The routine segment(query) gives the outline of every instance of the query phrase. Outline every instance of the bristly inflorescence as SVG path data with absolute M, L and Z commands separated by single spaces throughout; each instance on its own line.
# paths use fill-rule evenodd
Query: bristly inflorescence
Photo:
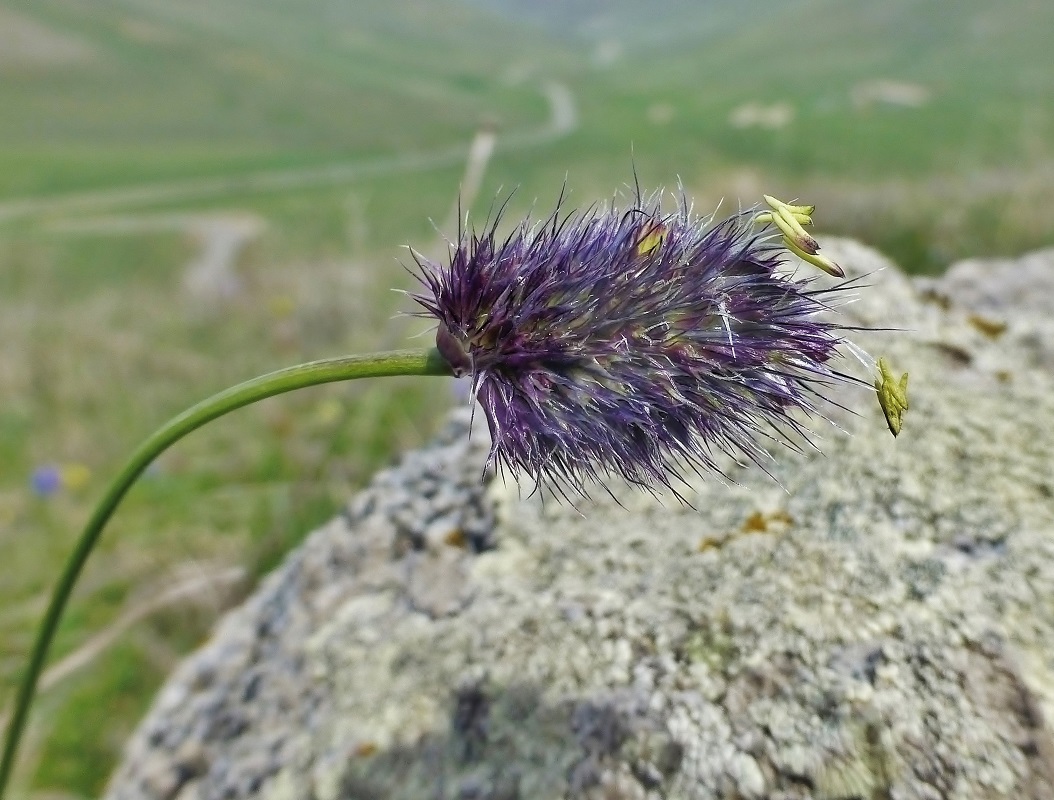
M 788 253 L 779 239 L 758 229 L 758 210 L 744 211 L 720 222 L 696 216 L 683 196 L 672 214 L 661 210 L 659 195 L 644 199 L 638 193 L 628 208 L 606 207 L 566 215 L 560 208 L 541 224 L 524 223 L 500 240 L 495 219 L 482 234 L 463 232 L 445 265 L 416 256 L 425 292 L 413 296 L 438 323 L 437 346 L 456 373 L 469 376 L 490 428 L 494 463 L 564 496 L 586 493 L 589 485 L 616 474 L 641 487 L 673 486 L 685 478 L 684 467 L 700 472 L 718 469 L 716 453 L 740 453 L 758 463 L 766 456 L 758 437 L 792 441 L 806 434 L 797 413 L 816 414 L 832 382 L 855 380 L 831 367 L 846 329 L 831 320 L 829 299 L 845 285 L 824 288 L 781 267 Z

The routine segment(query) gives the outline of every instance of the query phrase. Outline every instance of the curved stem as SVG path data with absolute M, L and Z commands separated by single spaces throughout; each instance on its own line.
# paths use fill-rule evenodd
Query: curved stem
M 418 351 L 398 351 L 321 360 L 284 369 L 255 378 L 225 390 L 195 405 L 172 419 L 147 438 L 133 454 L 114 480 L 95 509 L 66 564 L 39 629 L 27 668 L 21 682 L 7 730 L 0 770 L 0 797 L 2 797 L 14 765 L 15 756 L 42 669 L 65 607 L 80 573 L 108 521 L 124 496 L 142 472 L 169 446 L 206 423 L 237 409 L 266 398 L 301 388 L 357 378 L 408 375 L 451 375 L 450 367 L 436 349 Z

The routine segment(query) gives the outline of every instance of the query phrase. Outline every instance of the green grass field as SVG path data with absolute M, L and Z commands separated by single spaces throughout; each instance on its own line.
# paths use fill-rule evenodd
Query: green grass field
M 573 205 L 607 198 L 637 174 L 643 187 L 684 185 L 701 208 L 757 202 L 762 191 L 819 202 L 818 230 L 861 237 L 915 272 L 936 272 L 963 256 L 1011 254 L 1054 243 L 1054 216 L 1045 211 L 1054 182 L 1054 73 L 1048 54 L 1054 6 L 1045 0 L 962 0 L 955 9 L 922 0 L 790 0 L 781 4 L 668 0 L 647 8 L 628 2 L 241 0 L 0 0 L 0 493 L 0 704 L 10 697 L 56 572 L 108 477 L 140 439 L 174 412 L 238 380 L 296 362 L 340 353 L 408 346 L 425 324 L 397 314 L 408 311 L 405 243 L 436 255 L 444 249 L 434 226 L 449 226 L 472 137 L 485 123 L 497 126 L 497 147 L 472 210 L 483 217 L 497 193 L 517 188 L 508 213 L 547 212 L 566 181 Z M 83 665 L 63 671 L 42 692 L 17 777 L 22 792 L 93 798 L 100 792 L 124 740 L 169 668 L 206 635 L 212 621 L 399 450 L 425 441 L 450 398 L 445 381 L 418 379 L 323 388 L 265 402 L 218 422 L 172 449 L 130 495 L 89 566 L 51 662 L 87 652 Z M 191 289 L 194 262 L 208 250 L 207 224 L 251 227 L 235 259 L 218 273 L 235 288 Z M 156 597 L 211 576 L 213 589 L 137 616 Z M 60 490 L 42 497 L 30 488 L 33 471 L 49 464 L 65 476 Z M 121 634 L 93 650 L 108 630 Z

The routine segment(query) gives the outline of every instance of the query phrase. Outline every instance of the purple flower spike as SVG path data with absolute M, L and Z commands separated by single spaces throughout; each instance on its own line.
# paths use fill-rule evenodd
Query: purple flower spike
M 805 432 L 794 411 L 818 414 L 816 403 L 832 382 L 853 380 L 830 367 L 845 329 L 822 315 L 839 286 L 823 289 L 778 269 L 788 253 L 777 237 L 756 231 L 757 211 L 744 212 L 718 223 L 695 216 L 683 198 L 674 213 L 662 213 L 658 197 L 637 198 L 627 209 L 603 208 L 566 216 L 559 208 L 542 225 L 523 224 L 504 241 L 496 236 L 497 219 L 483 234 L 463 233 L 444 266 L 415 255 L 426 292 L 413 297 L 438 322 L 437 347 L 458 375 L 469 375 L 492 434 L 491 461 L 561 495 L 585 494 L 588 485 L 615 473 L 646 490 L 683 481 L 685 466 L 699 473 L 717 469 L 715 452 L 742 453 L 756 463 L 767 457 L 757 440 L 760 435 L 790 443 Z

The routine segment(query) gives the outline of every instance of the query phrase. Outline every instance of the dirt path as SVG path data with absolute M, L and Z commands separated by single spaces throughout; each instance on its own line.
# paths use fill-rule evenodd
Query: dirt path
M 221 212 L 210 214 L 183 214 L 179 213 L 128 215 L 82 218 L 54 223 L 47 228 L 55 232 L 77 234 L 89 233 L 122 234 L 163 231 L 178 231 L 193 237 L 200 245 L 200 252 L 185 268 L 184 287 L 193 297 L 206 301 L 228 300 L 242 292 L 242 281 L 236 270 L 237 260 L 243 248 L 258 236 L 266 228 L 263 219 L 249 212 Z
M 30 216 L 97 211 L 109 208 L 198 199 L 236 193 L 278 191 L 313 186 L 340 184 L 375 176 L 429 170 L 462 163 L 469 154 L 470 144 L 460 143 L 421 153 L 410 153 L 353 162 L 344 161 L 317 167 L 264 171 L 245 174 L 161 182 L 46 197 L 27 197 L 0 202 L 0 222 Z M 548 122 L 538 129 L 512 133 L 502 138 L 497 150 L 515 150 L 532 148 L 557 140 L 573 132 L 579 124 L 573 95 L 567 85 L 552 82 L 543 85 L 540 90 L 548 100 L 550 111 Z

